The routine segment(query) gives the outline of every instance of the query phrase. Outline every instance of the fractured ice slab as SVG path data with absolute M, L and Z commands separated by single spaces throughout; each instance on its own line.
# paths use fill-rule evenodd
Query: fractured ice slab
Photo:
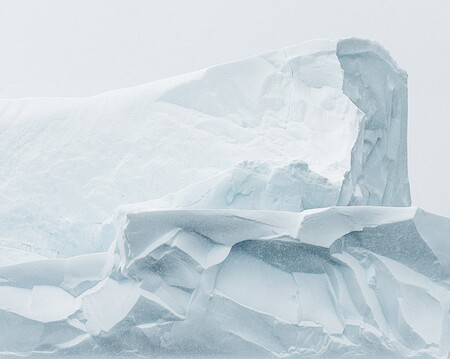
M 315 41 L 231 63 L 133 88 L 110 92 L 88 98 L 56 99 L 45 98 L 0 100 L 0 242 L 49 256 L 65 256 L 104 250 L 111 244 L 101 234 L 101 225 L 118 205 L 148 201 L 151 208 L 229 208 L 301 211 L 306 209 L 339 205 L 369 205 L 406 206 L 410 204 L 406 151 L 407 101 L 406 75 L 380 46 L 368 41 L 351 39 L 340 41 Z
M 430 214 L 416 208 L 336 207 L 301 212 L 230 210 L 174 210 L 128 213 L 110 252 L 63 259 L 47 259 L 0 267 L 0 322 L 4 330 L 0 330 L 0 357 L 10 355 L 60 357 L 64 355 L 120 355 L 130 357 L 173 355 L 178 356 L 228 354 L 233 356 L 282 357 L 390 357 L 447 358 L 450 352 L 450 220 Z

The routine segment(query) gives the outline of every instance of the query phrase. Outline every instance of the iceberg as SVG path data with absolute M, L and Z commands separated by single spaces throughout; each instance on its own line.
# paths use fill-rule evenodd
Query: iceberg
M 175 357 L 342 358 L 375 357 L 446 358 L 450 357 L 450 220 L 411 206 L 407 164 L 407 75 L 381 46 L 368 40 L 349 39 L 337 41 L 317 40 L 231 63 L 133 88 L 114 91 L 87 98 L 51 98 L 0 100 L 0 358 L 20 357 L 37 358 L 110 358 Z

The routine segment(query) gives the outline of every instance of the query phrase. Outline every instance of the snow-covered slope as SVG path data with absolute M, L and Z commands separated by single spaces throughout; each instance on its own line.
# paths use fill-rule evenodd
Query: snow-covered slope
M 0 101 L 0 242 L 50 256 L 65 256 L 107 249 L 109 243 L 101 233 L 101 226 L 118 205 L 148 201 L 151 208 L 227 208 L 301 211 L 305 209 L 338 205 L 365 205 L 408 206 L 410 202 L 406 155 L 407 92 L 406 75 L 380 46 L 371 42 L 353 39 L 336 42 L 324 40 L 311 42 L 193 73 L 137 87 L 80 99 L 24 99 Z
M 0 267 L 0 322 L 5 330 L 0 330 L 0 357 L 11 354 L 60 357 L 64 355 L 120 355 L 130 357 L 173 355 L 177 356 L 224 354 L 263 357 L 390 357 L 447 358 L 450 352 L 450 240 L 450 221 L 415 208 L 335 207 L 301 212 L 230 210 L 190 210 L 142 212 L 129 214 L 109 252 L 64 259 L 48 259 Z

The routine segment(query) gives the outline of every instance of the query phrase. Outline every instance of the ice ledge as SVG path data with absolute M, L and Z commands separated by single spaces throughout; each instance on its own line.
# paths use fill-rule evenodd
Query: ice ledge
M 450 231 L 450 220 L 414 208 L 337 207 L 296 213 L 275 211 L 207 210 L 158 211 L 129 214 L 110 252 L 58 260 L 43 260 L 0 267 L 0 357 L 10 355 L 60 357 L 64 355 L 125 355 L 129 357 L 175 355 L 230 356 L 289 357 L 310 356 L 319 357 L 396 356 L 446 358 L 450 352 L 448 337 L 450 329 L 450 244 L 446 236 Z

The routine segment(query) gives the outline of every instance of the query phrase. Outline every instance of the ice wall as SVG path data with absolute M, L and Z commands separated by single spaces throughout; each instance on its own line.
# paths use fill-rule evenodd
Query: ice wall
M 450 220 L 430 214 L 416 208 L 336 207 L 301 212 L 229 210 L 190 210 L 142 212 L 129 215 L 109 253 L 85 255 L 68 259 L 47 259 L 0 267 L 0 357 L 12 354 L 37 358 L 73 355 L 80 357 L 184 357 L 188 356 L 215 357 L 258 357 L 327 358 L 376 357 L 447 358 L 450 353 L 449 281 L 450 277 Z
M 411 204 L 407 165 L 407 116 L 408 112 L 407 91 L 407 74 L 397 66 L 386 50 L 376 44 L 359 39 L 340 40 L 337 45 L 337 55 L 344 73 L 343 91 L 358 107 L 365 114 L 360 131 L 360 139 L 352 150 L 352 171 L 348 172 L 339 203 L 345 205 L 349 204 L 407 206 Z M 362 194 L 361 198 L 356 198 L 351 190 L 356 187 Z

